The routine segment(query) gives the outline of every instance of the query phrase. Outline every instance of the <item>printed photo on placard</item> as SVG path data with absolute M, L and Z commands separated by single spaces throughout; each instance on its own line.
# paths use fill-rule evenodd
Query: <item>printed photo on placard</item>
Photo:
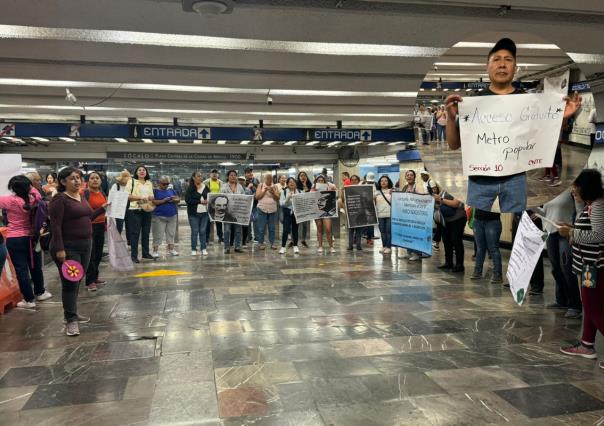
M 354 228 L 377 225 L 378 221 L 374 200 L 374 185 L 352 185 L 344 187 L 344 195 L 345 209 L 347 216 L 347 222 L 350 228 Z
M 296 194 L 292 197 L 293 208 L 297 223 L 300 223 L 316 219 L 338 217 L 337 200 L 337 193 L 334 191 L 318 191 L 314 192 L 311 192 Z
M 208 196 L 208 213 L 211 221 L 227 223 L 234 223 L 242 225 L 248 225 L 250 220 L 254 195 L 231 194 L 219 193 L 210 193 Z

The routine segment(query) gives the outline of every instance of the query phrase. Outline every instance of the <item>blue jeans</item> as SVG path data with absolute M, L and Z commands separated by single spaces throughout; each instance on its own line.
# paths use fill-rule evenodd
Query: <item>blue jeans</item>
M 45 293 L 44 278 L 42 268 L 42 254 L 32 249 L 30 237 L 13 237 L 7 239 L 6 246 L 16 273 L 21 293 L 25 301 L 30 302 L 35 302 L 35 296 Z M 85 262 L 82 266 L 88 266 Z M 33 291 L 32 288 L 32 281 L 33 283 Z
M 275 220 L 277 216 L 277 212 L 271 213 L 266 213 L 258 208 L 256 216 L 257 230 L 256 240 L 260 243 L 264 243 L 265 228 L 268 224 L 269 241 L 272 247 L 275 242 Z
M 367 236 L 367 240 L 373 240 L 375 236 L 375 231 L 374 226 L 369 226 L 365 228 L 365 235 Z
M 572 269 L 572 250 L 569 241 L 565 238 L 560 236 L 558 232 L 549 234 L 547 241 L 547 252 L 552 268 L 552 274 L 555 280 L 555 286 L 556 302 L 560 305 L 570 308 L 580 310 L 582 309 L 577 278 Z
M 242 232 L 242 226 L 237 224 L 229 223 L 223 223 L 223 228 L 224 246 L 225 250 L 230 248 L 231 233 L 234 233 L 234 245 L 237 249 L 241 248 Z
M 385 218 L 378 218 L 378 224 L 381 235 L 382 242 L 383 248 L 391 248 L 391 217 Z
M 470 177 L 468 180 L 467 205 L 486 211 L 491 211 L 494 200 L 499 196 L 499 203 L 501 212 L 508 213 L 510 212 L 520 214 L 526 209 L 527 197 L 527 180 L 525 172 L 517 175 L 502 177 L 488 177 L 482 176 Z
M 446 141 L 446 134 L 445 129 L 446 131 L 446 126 L 442 126 L 438 124 L 436 124 L 437 140 L 444 141 Z
M 4 243 L 0 243 L 0 276 L 1 276 L 5 263 L 7 256 L 7 251 L 6 244 L 3 242 Z
M 209 222 L 209 218 L 208 213 L 196 213 L 192 215 L 188 215 L 188 218 L 191 230 L 191 250 L 196 252 L 197 248 L 197 240 L 199 239 L 200 246 L 200 250 L 205 250 L 207 247 L 207 231 Z
M 502 225 L 500 220 L 489 220 L 485 221 L 475 218 L 473 226 L 474 236 L 476 244 L 476 255 L 474 272 L 478 274 L 482 274 L 486 251 L 488 250 L 492 258 L 494 270 L 494 275 L 502 276 L 502 262 L 499 247 L 499 243 L 502 230 Z

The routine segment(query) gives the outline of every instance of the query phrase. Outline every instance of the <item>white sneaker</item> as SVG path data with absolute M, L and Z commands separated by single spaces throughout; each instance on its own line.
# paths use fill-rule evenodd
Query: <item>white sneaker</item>
M 192 250 L 191 255 L 192 256 L 197 256 L 197 252 L 196 250 Z
M 321 254 L 323 253 L 323 247 L 319 247 L 317 250 L 318 253 Z
M 415 254 L 408 258 L 410 259 L 407 260 L 412 261 L 417 261 L 421 259 L 418 255 Z
M 29 309 L 34 309 L 36 305 L 35 302 L 28 302 L 24 300 L 21 301 L 17 303 L 17 305 L 18 308 Z
M 335 247 L 330 247 L 330 253 L 336 253 L 336 251 Z
M 205 248 L 203 251 L 202 249 L 202 255 L 204 256 L 208 256 L 208 252 Z
M 159 253 L 157 252 L 152 252 L 151 255 L 151 257 L 156 258 L 158 258 L 159 257 Z
M 298 246 L 294 246 L 293 250 L 294 252 L 294 254 L 298 254 L 299 253 L 299 249 Z
M 284 254 L 286 253 L 286 249 L 287 248 L 283 247 L 279 250 L 279 254 Z
M 390 248 L 386 248 L 383 250 L 383 254 L 389 254 L 391 253 L 391 249 Z
M 50 292 L 46 291 L 43 294 L 39 295 L 36 297 L 37 301 L 44 301 L 49 299 L 53 296 L 52 295 Z
M 179 254 L 179 252 L 175 250 L 171 250 L 170 252 L 169 250 L 169 254 L 173 256 L 178 256 Z

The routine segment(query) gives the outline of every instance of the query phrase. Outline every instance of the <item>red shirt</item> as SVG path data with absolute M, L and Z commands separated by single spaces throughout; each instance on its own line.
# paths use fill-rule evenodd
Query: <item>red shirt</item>
M 343 185 L 345 186 L 349 186 L 351 185 L 351 181 L 350 178 L 346 178 L 345 180 L 344 178 Z
M 89 199 L 88 201 L 93 211 L 95 211 L 102 208 L 103 204 L 107 202 L 105 195 L 102 191 L 94 192 L 89 190 Z M 105 223 L 105 213 L 103 213 L 91 222 L 95 224 Z M 83 196 L 83 190 L 82 193 Z

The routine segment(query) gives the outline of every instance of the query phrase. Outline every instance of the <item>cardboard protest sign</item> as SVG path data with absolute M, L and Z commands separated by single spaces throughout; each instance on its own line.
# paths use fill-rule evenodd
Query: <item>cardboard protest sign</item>
M 374 201 L 374 185 L 352 185 L 344 187 L 344 193 L 345 209 L 347 216 L 347 221 L 349 228 L 355 228 L 359 227 L 372 226 L 378 224 L 377 214 Z
M 532 94 L 467 97 L 459 104 L 459 120 L 463 169 L 464 176 L 505 176 L 545 167 L 552 167 L 562 122 L 565 104 L 560 94 Z
M 434 198 L 427 194 L 419 194 L 396 191 L 392 192 L 391 207 L 391 225 L 392 245 L 419 251 L 428 254 L 432 254 L 432 227 L 434 207 Z
M 323 218 L 333 218 L 338 217 L 337 199 L 337 195 L 336 191 L 316 191 L 312 192 L 300 193 L 292 196 L 292 205 L 297 224 L 311 220 Z
M 0 195 L 9 195 L 11 192 L 7 187 L 10 178 L 17 175 L 21 173 L 22 159 L 21 154 L 0 154 Z
M 527 290 L 530 283 L 530 279 L 540 256 L 546 243 L 545 233 L 535 226 L 528 214 L 524 212 L 518 227 L 509 261 L 506 277 L 510 285 L 510 290 L 516 302 L 521 305 L 527 293 Z
M 246 226 L 250 223 L 251 214 L 254 196 L 250 195 L 223 193 L 210 193 L 208 196 L 208 213 L 211 221 L 226 223 L 233 223 Z

